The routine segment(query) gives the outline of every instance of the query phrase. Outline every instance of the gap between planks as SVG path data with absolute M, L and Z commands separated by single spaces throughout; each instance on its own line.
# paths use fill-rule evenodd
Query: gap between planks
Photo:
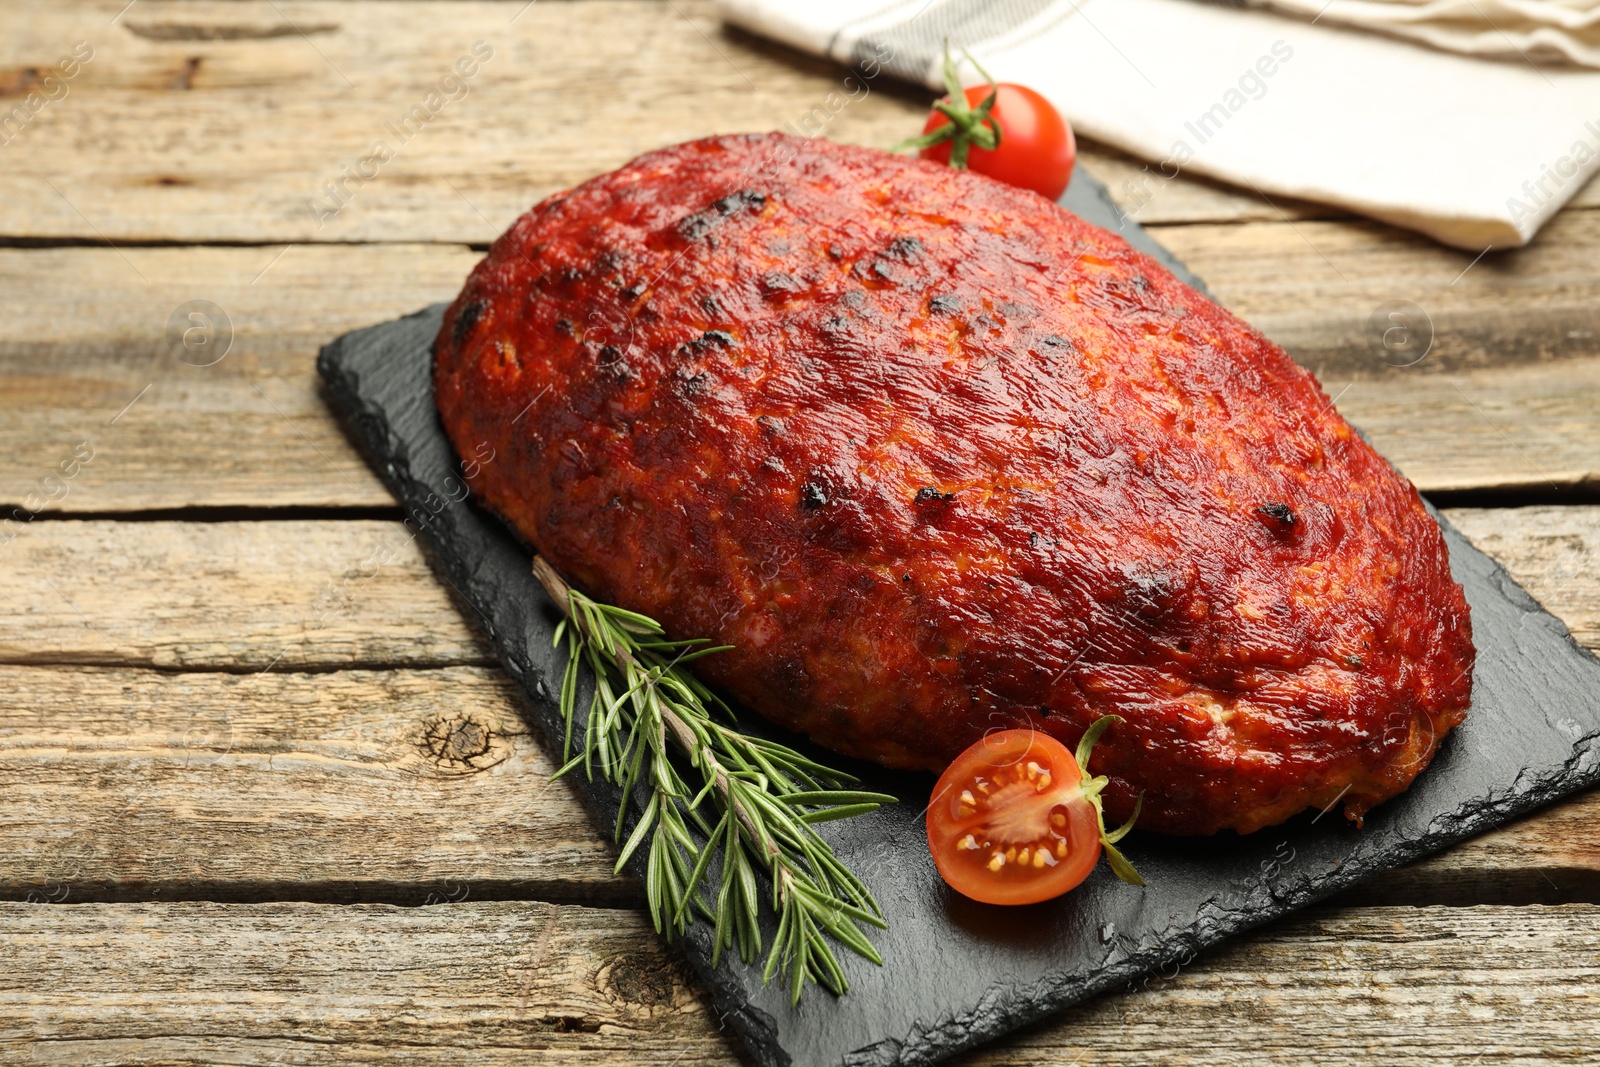
M 400 521 L 405 517 L 399 504 L 389 505 L 292 505 L 253 507 L 245 505 L 162 507 L 116 511 L 42 511 L 34 514 L 28 522 L 64 522 L 111 521 L 127 523 L 154 522 L 215 523 L 246 522 L 266 523 L 312 521 Z M 1556 487 L 1542 482 L 1477 489 L 1439 490 L 1422 494 L 1425 500 L 1440 510 L 1465 509 L 1494 510 L 1535 507 L 1593 506 L 1600 503 L 1600 480 L 1587 480 Z M 23 506 L 20 500 L 7 501 L 0 497 L 0 515 Z

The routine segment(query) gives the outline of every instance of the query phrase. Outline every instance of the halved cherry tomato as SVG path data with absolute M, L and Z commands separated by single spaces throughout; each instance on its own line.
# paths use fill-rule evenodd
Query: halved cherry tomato
M 1069 184 L 1076 157 L 1076 144 L 1073 129 L 1046 98 L 1026 86 L 1009 83 L 968 87 L 963 93 L 968 108 L 976 110 L 993 90 L 997 97 L 988 117 L 1000 127 L 999 145 L 992 150 L 973 144 L 968 151 L 966 167 L 1015 186 L 1031 189 L 1053 201 L 1058 200 Z M 946 141 L 920 149 L 920 157 L 949 164 L 952 144 Z M 927 135 L 952 123 L 946 115 L 935 109 L 926 122 L 923 133 Z
M 940 777 L 927 811 L 926 822 L 930 850 L 941 876 L 955 890 L 982 903 L 1029 904 L 1057 897 L 1084 882 L 1105 849 L 1118 876 L 1137 885 L 1143 882 L 1113 845 L 1131 828 L 1133 820 L 1113 834 L 1106 834 L 1098 796 L 1108 780 L 1089 777 L 1083 769 L 1096 738 L 1116 718 L 1109 715 L 1090 727 L 1076 756 L 1053 736 L 1021 728 L 990 734 L 964 751 Z

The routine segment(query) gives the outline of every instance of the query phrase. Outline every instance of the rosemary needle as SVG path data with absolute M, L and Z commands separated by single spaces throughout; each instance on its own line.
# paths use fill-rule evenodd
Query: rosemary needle
M 798 1004 L 808 979 L 841 996 L 849 987 L 834 952 L 834 942 L 877 964 L 883 961 L 861 927 L 887 928 L 880 908 L 863 883 L 837 859 L 812 824 L 866 813 L 896 797 L 846 788 L 857 780 L 780 744 L 743 734 L 732 726 L 729 708 L 686 668 L 691 661 L 732 646 L 704 647 L 704 640 L 668 641 L 660 624 L 646 616 L 596 601 L 574 589 L 540 556 L 533 557 L 533 573 L 566 616 L 556 629 L 555 643 L 566 642 L 569 655 L 558 698 L 565 727 L 561 776 L 581 766 L 591 779 L 596 771 L 624 791 L 614 836 L 622 842 L 631 800 L 640 807 L 617 862 L 618 871 L 643 847 L 647 904 L 655 929 L 670 939 L 684 932 L 697 913 L 713 924 L 713 966 L 727 947 L 752 963 L 763 949 L 757 870 L 767 876 L 778 926 L 762 972 L 764 983 L 778 976 Z M 578 753 L 572 753 L 580 664 L 588 667 L 594 682 Z M 701 893 L 702 882 L 715 894 L 709 902 Z

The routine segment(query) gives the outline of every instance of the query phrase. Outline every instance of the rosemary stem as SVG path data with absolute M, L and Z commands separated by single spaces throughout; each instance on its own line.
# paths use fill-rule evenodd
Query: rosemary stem
M 570 615 L 570 595 L 572 591 L 570 586 L 541 555 L 535 554 L 532 563 L 532 572 L 550 597 L 564 614 Z
M 792 877 L 780 849 L 761 828 L 744 803 L 734 796 L 725 770 L 710 749 L 702 745 L 687 723 L 669 707 L 661 706 L 660 713 L 664 728 L 684 754 L 692 759 L 702 758 L 712 777 L 715 790 L 734 813 L 746 835 L 755 844 L 774 877 L 780 897 L 787 896 Z M 571 587 L 541 555 L 534 555 L 532 572 L 563 613 L 571 617 L 570 599 Z M 639 666 L 638 662 L 626 649 L 616 648 L 613 654 L 620 660 Z
M 600 774 L 623 790 L 615 834 L 620 844 L 639 786 L 651 791 L 616 862 L 619 870 L 636 854 L 644 856 L 646 898 L 654 924 L 669 938 L 683 931 L 694 907 L 713 922 L 713 965 L 722 947 L 736 947 L 747 962 L 762 950 L 756 872 L 766 872 L 772 880 L 772 906 L 781 916 L 763 974 L 764 983 L 777 974 L 791 975 L 791 999 L 797 1004 L 808 980 L 840 996 L 849 988 L 829 940 L 877 964 L 883 961 L 859 927 L 885 927 L 881 910 L 861 880 L 842 865 L 809 823 L 858 815 L 895 800 L 891 795 L 850 789 L 855 779 L 774 742 L 751 737 L 717 720 L 716 712 L 732 713 L 717 695 L 685 671 L 690 661 L 730 645 L 689 650 L 704 640 L 672 640 L 651 617 L 596 601 L 571 586 L 542 556 L 534 555 L 531 571 L 564 616 L 554 639 L 568 642 L 569 656 L 562 682 L 560 711 L 567 727 L 561 774 L 598 759 Z M 580 753 L 569 760 L 581 665 L 588 665 L 596 678 Z M 717 908 L 708 906 L 698 892 L 710 864 L 720 853 L 723 861 Z M 674 753 L 685 759 L 699 780 L 697 792 L 684 781 Z M 708 819 L 699 805 L 708 798 L 715 815 Z

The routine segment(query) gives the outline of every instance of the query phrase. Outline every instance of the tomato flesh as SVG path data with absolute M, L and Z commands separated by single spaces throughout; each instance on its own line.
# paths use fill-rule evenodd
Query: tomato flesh
M 989 735 L 963 752 L 939 778 L 926 815 L 930 850 L 941 875 L 953 889 L 972 899 L 991 904 L 1029 904 L 1059 896 L 1080 884 L 1094 867 L 1102 851 L 1098 813 L 1080 789 L 1082 773 L 1071 751 L 1051 736 L 1029 730 L 1009 730 Z
M 1001 143 L 993 150 L 971 147 L 968 168 L 1009 184 L 1033 190 L 1053 201 L 1058 200 L 1069 184 L 1076 157 L 1076 140 L 1070 125 L 1042 95 L 1024 86 L 1000 82 L 991 116 L 1001 129 Z M 921 157 L 948 165 L 951 145 L 946 142 L 920 150 Z M 989 95 L 991 88 L 985 83 L 964 90 L 968 106 L 976 108 Z M 947 117 L 935 110 L 924 125 L 925 134 L 950 123 Z

